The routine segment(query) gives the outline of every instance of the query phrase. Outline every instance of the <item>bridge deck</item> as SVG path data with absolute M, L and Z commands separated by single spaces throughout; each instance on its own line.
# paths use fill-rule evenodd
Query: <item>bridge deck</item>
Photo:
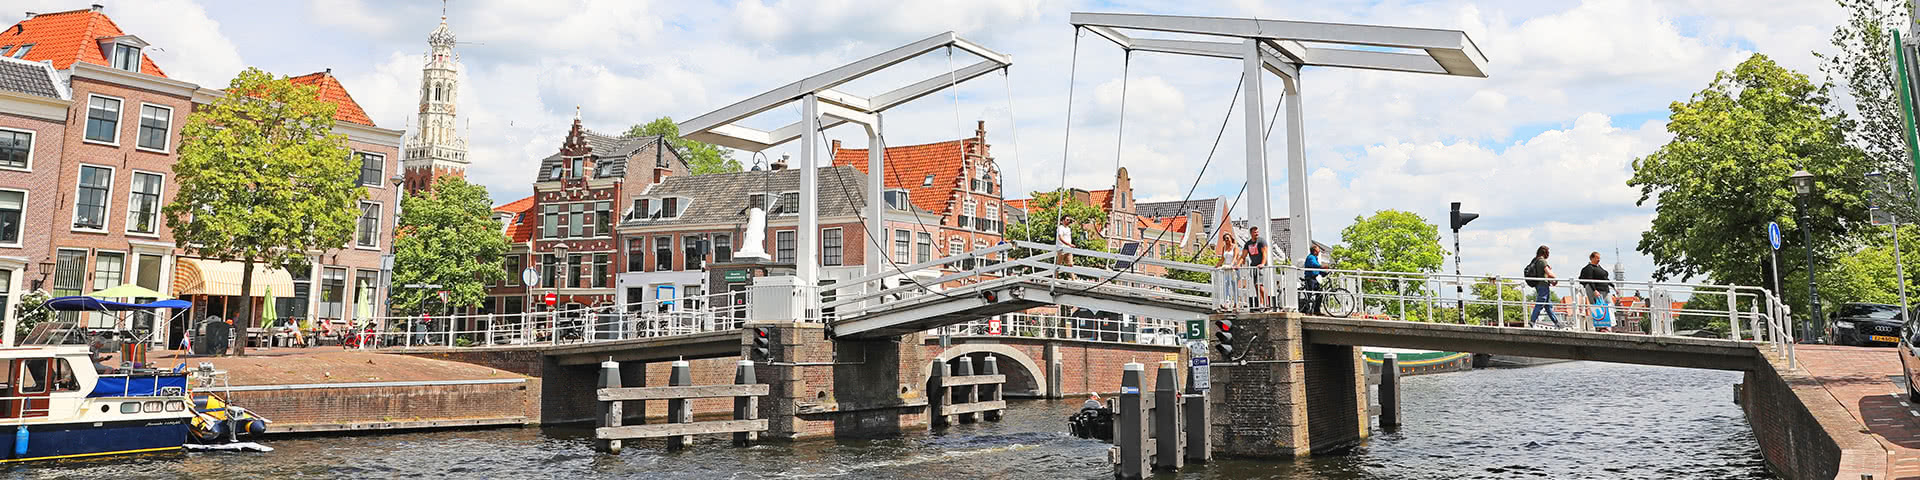
M 1303 316 L 1301 328 L 1310 343 L 1468 352 L 1681 367 L 1744 371 L 1753 369 L 1762 360 L 1760 349 L 1768 344 L 1734 340 L 1539 329 L 1529 329 L 1384 320 Z
M 1022 276 L 1006 278 L 947 290 L 938 295 L 929 294 L 892 302 L 851 315 L 842 315 L 834 324 L 835 334 L 844 338 L 882 338 L 902 335 L 1047 305 L 1063 305 L 1163 318 L 1194 318 L 1213 312 L 1212 301 L 1190 295 L 1082 280 L 1057 280 L 1041 277 Z M 983 295 L 988 292 L 996 294 L 996 301 L 988 302 Z

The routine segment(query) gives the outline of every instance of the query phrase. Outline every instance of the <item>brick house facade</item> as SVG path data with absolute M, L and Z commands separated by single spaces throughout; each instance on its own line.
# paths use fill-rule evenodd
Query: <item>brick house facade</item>
M 73 102 L 69 92 L 51 65 L 0 56 L 0 120 L 0 290 L 0 314 L 9 322 L 16 320 L 13 307 L 24 292 L 43 288 L 44 280 L 28 280 L 44 268 L 37 263 L 45 260 L 54 235 L 58 197 L 45 187 L 58 181 L 64 144 L 67 113 Z
M 932 259 L 990 247 L 1003 241 L 1006 221 L 1010 215 L 1003 198 L 1001 171 L 991 154 L 986 138 L 985 121 L 977 122 L 974 137 L 929 144 L 887 147 L 884 154 L 886 169 L 883 180 L 889 203 L 898 203 L 898 197 L 903 196 L 924 215 L 916 215 L 909 219 L 915 224 L 938 228 L 929 238 L 913 233 L 914 259 L 900 264 L 912 264 L 927 259 L 921 252 L 930 252 Z M 844 149 L 836 139 L 831 145 L 834 165 L 853 167 L 864 173 L 868 167 L 868 149 Z

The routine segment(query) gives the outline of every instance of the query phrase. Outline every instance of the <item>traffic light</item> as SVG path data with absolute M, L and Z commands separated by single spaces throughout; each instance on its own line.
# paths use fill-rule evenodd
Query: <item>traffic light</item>
M 1456 231 L 1480 216 L 1476 213 L 1467 213 L 1460 210 L 1461 206 L 1461 202 L 1452 202 L 1450 213 L 1450 229 Z
M 750 348 L 751 359 L 757 362 L 769 362 L 773 360 L 771 356 L 771 338 L 772 332 L 771 328 L 765 327 L 754 327 L 753 332 L 752 346 Z
M 1234 345 L 1235 338 L 1234 323 L 1230 320 L 1221 319 L 1213 321 L 1216 329 L 1215 338 L 1217 342 L 1214 347 L 1224 360 L 1234 358 L 1237 351 L 1236 345 Z
M 990 304 L 993 303 L 997 303 L 999 298 L 997 292 L 993 290 L 986 290 L 981 293 L 981 297 L 983 301 Z

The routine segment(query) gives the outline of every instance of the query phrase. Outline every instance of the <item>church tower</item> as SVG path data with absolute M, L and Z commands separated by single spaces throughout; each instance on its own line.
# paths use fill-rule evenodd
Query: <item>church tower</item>
M 419 91 L 418 118 L 413 136 L 407 141 L 402 165 L 406 191 L 411 193 L 430 188 L 434 181 L 443 176 L 464 176 L 468 164 L 466 140 L 460 136 L 457 126 L 458 57 L 453 51 L 456 39 L 442 15 L 441 22 L 430 34 L 428 40 L 430 50 L 423 60 L 422 78 Z

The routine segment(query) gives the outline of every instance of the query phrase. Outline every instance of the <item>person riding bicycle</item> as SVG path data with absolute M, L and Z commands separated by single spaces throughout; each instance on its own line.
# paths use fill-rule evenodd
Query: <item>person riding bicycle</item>
M 1316 244 L 1310 247 L 1310 253 L 1305 259 L 1303 265 L 1307 270 L 1305 274 L 1305 288 L 1310 300 L 1307 305 L 1302 306 L 1302 310 L 1309 314 L 1320 315 L 1325 314 L 1321 310 L 1321 291 L 1320 278 L 1326 275 L 1326 272 L 1317 270 L 1325 268 L 1319 257 L 1323 252 L 1322 247 Z

